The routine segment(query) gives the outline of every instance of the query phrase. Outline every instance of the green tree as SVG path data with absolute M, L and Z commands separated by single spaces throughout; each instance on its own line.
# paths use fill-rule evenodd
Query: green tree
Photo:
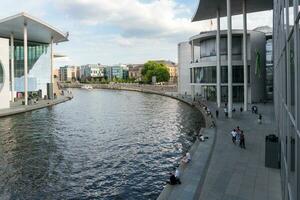
M 154 61 L 148 61 L 148 62 L 144 64 L 144 69 L 143 67 L 141 74 L 142 72 L 143 80 L 147 83 L 151 83 L 152 79 L 153 76 L 157 76 L 156 77 L 157 82 L 165 82 L 169 81 L 170 77 L 169 72 L 167 68 L 164 64 L 158 63 Z

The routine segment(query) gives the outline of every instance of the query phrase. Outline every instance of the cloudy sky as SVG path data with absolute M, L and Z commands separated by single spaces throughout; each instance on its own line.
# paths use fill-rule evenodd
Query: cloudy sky
M 177 44 L 202 31 L 215 29 L 215 23 L 213 20 L 213 28 L 210 21 L 191 23 L 191 19 L 198 4 L 198 0 L 28 0 L 24 1 L 16 0 L 1 0 L 2 8 L 0 14 L 0 19 L 21 12 L 26 12 L 47 22 L 65 32 L 70 32 L 69 41 L 55 46 L 55 51 L 62 54 L 68 55 L 68 58 L 57 60 L 56 65 L 72 64 L 79 65 L 89 63 L 115 64 L 120 63 L 143 63 L 150 59 L 165 59 L 177 62 Z M 248 15 L 249 30 L 259 26 L 272 24 L 272 14 L 269 10 L 268 12 L 257 13 Z M 241 28 L 243 23 L 240 15 L 233 18 L 233 28 Z M 222 19 L 221 24 L 221 30 L 226 28 L 226 19 Z

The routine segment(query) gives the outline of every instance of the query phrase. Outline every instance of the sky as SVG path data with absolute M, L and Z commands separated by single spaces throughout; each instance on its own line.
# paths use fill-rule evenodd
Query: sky
M 67 65 L 78 65 L 100 63 L 106 65 L 110 65 L 122 63 L 127 64 L 131 63 L 135 64 L 144 63 L 149 60 L 156 59 L 160 59 L 171 60 L 177 62 L 177 46 L 179 42 L 187 41 L 192 36 L 197 34 L 202 31 L 206 31 L 216 29 L 216 25 L 215 21 L 190 22 L 198 4 L 198 0 L 28 0 L 24 1 L 16 0 L 1 0 L 1 7 L 0 18 L 4 18 L 21 12 L 25 12 L 46 22 L 64 32 L 69 32 L 69 42 L 61 43 L 54 46 L 54 52 L 68 56 L 65 58 L 56 59 L 55 64 L 56 67 Z M 259 26 L 267 25 L 272 26 L 272 11 L 268 11 L 252 14 L 248 14 L 248 29 L 252 29 Z M 242 16 L 234 16 L 232 25 L 234 29 L 242 28 Z M 221 18 L 221 29 L 226 29 L 226 18 Z

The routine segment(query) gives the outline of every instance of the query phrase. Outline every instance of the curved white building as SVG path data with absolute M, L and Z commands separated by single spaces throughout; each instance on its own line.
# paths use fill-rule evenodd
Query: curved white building
M 214 101 L 220 98 L 222 102 L 228 102 L 228 69 L 227 65 L 228 61 L 227 50 L 227 38 L 226 31 L 220 31 L 220 67 L 218 67 L 217 51 L 216 46 L 216 39 L 217 31 L 211 31 L 209 32 L 204 32 L 190 38 L 191 50 L 192 48 L 191 57 L 191 61 L 189 66 L 191 75 L 191 83 L 192 89 L 196 87 L 200 87 L 202 96 L 209 100 Z M 265 71 L 265 43 L 266 45 L 265 33 L 253 31 L 248 31 L 247 40 L 248 40 L 247 53 L 247 59 L 248 68 L 247 75 L 248 85 L 246 90 L 244 90 L 244 83 L 245 75 L 243 65 L 243 45 L 242 41 L 243 30 L 232 30 L 232 98 L 233 102 L 244 102 L 244 91 L 247 91 L 247 103 L 261 102 L 265 97 L 264 83 Z M 256 60 L 259 59 L 259 66 L 257 66 Z M 220 91 L 218 94 L 218 88 L 219 87 Z M 220 74 L 218 77 L 218 69 Z
M 25 105 L 27 105 L 29 95 L 33 93 L 37 93 L 41 96 L 47 95 L 50 100 L 53 96 L 53 78 L 52 74 L 53 70 L 53 44 L 68 41 L 68 34 L 64 33 L 44 22 L 25 13 L 21 13 L 16 15 L 0 20 L 0 82 L 0 109 L 9 108 L 10 101 L 14 101 L 16 96 L 24 98 Z

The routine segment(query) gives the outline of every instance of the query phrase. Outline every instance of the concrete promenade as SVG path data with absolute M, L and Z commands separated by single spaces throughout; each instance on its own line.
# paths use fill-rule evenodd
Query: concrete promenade
M 40 109 L 51 106 L 61 103 L 65 102 L 73 98 L 73 96 L 71 95 L 67 95 L 63 96 L 58 96 L 56 99 L 52 100 L 41 100 L 34 104 L 25 106 L 23 104 L 22 106 L 22 101 L 19 101 L 12 103 L 10 108 L 6 109 L 0 109 L 0 118 L 21 113 L 27 112 L 35 110 Z
M 200 200 L 281 200 L 281 193 L 280 170 L 267 168 L 264 166 L 265 158 L 265 135 L 274 134 L 274 120 L 273 105 L 263 104 L 258 106 L 258 112 L 262 114 L 263 118 L 263 124 L 257 124 L 257 115 L 253 114 L 250 112 L 239 112 L 240 105 L 235 107 L 237 111 L 233 114 L 233 118 L 231 119 L 226 118 L 222 110 L 220 110 L 219 118 L 217 120 L 217 138 L 205 181 L 201 192 Z M 232 143 L 230 131 L 237 126 L 239 126 L 244 131 L 246 140 L 246 149 L 242 149 Z M 208 105 L 214 114 L 216 107 L 215 103 L 208 103 Z
M 274 134 L 274 120 L 273 105 L 267 104 L 257 105 L 259 110 L 263 117 L 263 124 L 257 124 L 257 115 L 253 114 L 249 111 L 240 113 L 239 109 L 241 105 L 234 105 L 237 111 L 233 115 L 232 119 L 226 118 L 223 112 L 223 108 L 219 112 L 219 119 L 214 119 L 216 124 L 215 133 L 216 142 L 210 143 L 195 143 L 191 150 L 193 159 L 193 163 L 184 169 L 181 176 L 182 184 L 174 186 L 167 185 L 158 199 L 175 199 L 224 200 L 278 200 L 282 199 L 281 193 L 280 170 L 268 168 L 264 167 L 265 157 L 265 135 Z M 230 131 L 238 125 L 244 131 L 246 139 L 246 149 L 242 149 L 232 143 Z M 214 116 L 216 107 L 215 103 L 205 102 L 210 109 Z M 184 97 L 185 101 L 191 102 L 190 97 Z M 198 99 L 194 104 L 198 107 Z M 204 131 L 215 130 L 206 128 Z M 210 135 L 214 135 L 211 131 Z M 182 96 L 177 98 L 182 99 Z

